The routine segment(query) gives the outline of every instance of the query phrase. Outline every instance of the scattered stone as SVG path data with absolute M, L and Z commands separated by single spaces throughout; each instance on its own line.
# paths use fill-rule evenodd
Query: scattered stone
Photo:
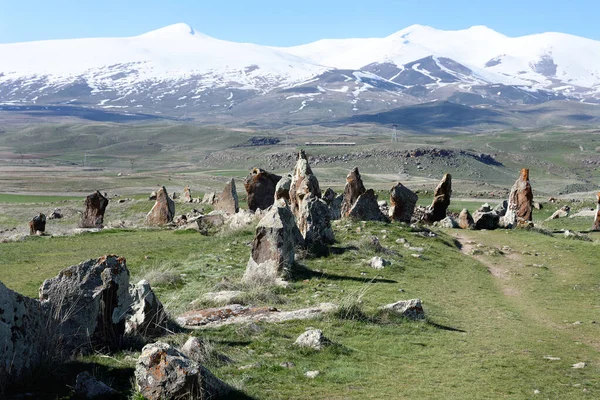
M 592 230 L 596 231 L 600 230 L 600 192 L 598 192 L 597 195 L 597 205 L 596 209 L 595 220 L 593 225 Z
M 63 217 L 63 215 L 61 209 L 57 208 L 55 208 L 52 212 L 48 218 L 49 219 L 62 219 Z
M 374 189 L 369 189 L 357 198 L 349 212 L 347 213 L 347 217 L 363 221 L 376 221 L 389 222 L 389 220 L 381 211 L 377 203 L 377 197 L 373 190 Z
M 215 210 L 220 210 L 230 214 L 234 214 L 239 212 L 239 202 L 234 179 L 232 178 L 226 185 L 218 199 L 215 205 Z
M 292 174 L 289 173 L 281 177 L 281 178 L 277 183 L 275 190 L 275 200 L 283 199 L 288 202 L 290 201 L 290 188 L 292 180 Z
M 473 218 L 470 213 L 467 209 L 463 209 L 460 213 L 458 219 L 458 226 L 462 229 L 471 229 L 473 228 L 475 223 Z
M 532 221 L 532 211 L 533 195 L 529 179 L 529 169 L 522 169 L 519 179 L 515 183 L 512 188 L 509 196 L 506 214 L 500 221 L 500 226 L 507 228 L 514 228 L 522 221 L 528 222 Z
M 158 299 L 151 288 L 150 283 L 146 280 L 141 280 L 135 285 L 130 285 L 129 291 L 132 301 L 130 312 L 126 322 L 125 333 L 129 334 L 136 333 L 146 336 L 154 336 L 164 332 L 164 327 L 167 317 L 162 304 Z
M 30 234 L 31 235 L 39 235 L 45 233 L 46 217 L 44 214 L 41 213 L 36 216 L 32 218 L 33 219 L 29 222 Z
M 89 372 L 85 371 L 86 372 L 79 373 L 76 378 L 75 391 L 76 398 L 89 399 L 96 399 L 117 398 L 118 393 L 113 389 L 104 383 L 93 377 Z
M 244 293 L 243 291 L 222 291 L 218 292 L 209 292 L 203 295 L 202 299 L 209 302 L 221 304 L 230 304 L 236 302 L 236 300 L 240 298 Z
M 493 211 L 494 211 L 501 217 L 505 216 L 508 206 L 508 202 L 507 200 L 503 200 L 503 201 L 494 207 Z
M 317 350 L 321 350 L 332 342 L 324 336 L 322 331 L 318 329 L 309 329 L 300 335 L 296 340 L 294 344 L 301 347 L 306 347 L 311 348 Z
M 163 186 L 158 191 L 156 195 L 156 201 L 151 211 L 147 214 L 146 221 L 147 225 L 152 226 L 158 226 L 165 225 L 173 221 L 175 214 L 175 204 L 171 198 L 168 195 L 166 188 Z
M 213 205 L 216 203 L 216 196 L 215 192 L 209 192 L 205 193 L 202 200 L 202 204 Z
M 540 391 L 536 389 L 535 391 L 534 389 L 534 395 L 536 395 L 542 393 Z
M 43 310 L 53 317 L 56 321 L 60 321 L 56 341 L 61 343 L 68 352 L 84 352 L 90 344 L 93 348 L 97 346 L 115 346 L 119 344 L 125 331 L 125 321 L 131 302 L 129 291 L 129 272 L 124 258 L 112 255 L 89 260 L 62 270 L 56 277 L 44 281 L 39 291 L 40 300 Z
M 248 208 L 253 212 L 258 209 L 265 210 L 274 204 L 276 187 L 282 177 L 268 172 L 260 168 L 254 168 L 244 180 L 244 186 L 247 193 L 247 200 Z
M 380 257 L 377 256 L 372 258 L 368 262 L 371 268 L 380 270 L 387 266 L 391 265 L 391 262 L 384 259 Z
M 542 358 L 552 361 L 560 361 L 561 359 L 560 357 L 546 356 L 545 356 Z
M 586 367 L 588 365 L 584 362 L 578 362 L 580 363 L 573 364 L 572 367 L 574 369 L 582 369 Z
M 285 368 L 290 369 L 295 367 L 296 366 L 295 363 L 291 362 L 283 362 L 279 365 L 283 368 Z
M 306 377 L 312 379 L 316 378 L 320 373 L 320 371 L 316 370 L 312 371 L 307 371 L 305 374 Z
M 434 223 L 434 226 L 438 226 L 442 228 L 447 228 L 449 229 L 458 228 L 459 226 L 456 220 L 450 216 L 447 216 L 447 217 L 441 220 Z
M 559 209 L 554 212 L 547 220 L 551 220 L 555 219 L 568 217 L 570 213 L 570 208 L 568 205 L 564 205 Z
M 536 210 L 541 210 L 543 209 L 543 205 L 541 203 L 537 202 L 533 202 L 532 205 Z
M 185 343 L 180 349 L 183 354 L 189 358 L 194 361 L 202 364 L 207 362 L 206 358 L 206 354 L 205 343 L 200 339 L 196 337 L 189 337 Z
M 297 226 L 293 215 L 287 205 L 273 207 L 260 221 L 256 229 L 255 237 L 252 243 L 252 250 L 243 279 L 246 282 L 270 283 L 289 278 L 293 271 L 296 245 L 303 245 L 304 240 Z
M 473 219 L 474 223 L 473 228 L 479 230 L 485 229 L 490 230 L 497 229 L 499 225 L 500 218 L 495 211 L 481 211 L 477 210 L 473 215 Z
M 415 206 L 418 200 L 418 195 L 413 192 L 400 183 L 399 183 L 390 190 L 390 202 L 391 206 L 389 210 L 389 216 L 392 221 L 410 223 L 412 218 Z
M 186 203 L 192 203 L 193 201 L 191 191 L 189 185 L 186 185 L 184 189 L 183 190 L 182 201 Z
M 411 299 L 413 300 L 400 301 L 390 304 L 384 306 L 383 309 L 388 309 L 393 311 L 410 319 L 415 320 L 425 319 L 425 314 L 420 299 Z
M 220 213 L 211 214 L 202 216 L 196 220 L 198 227 L 199 232 L 204 235 L 208 235 L 216 231 L 220 227 L 225 224 L 225 217 Z
M 344 191 L 344 195 L 341 208 L 341 213 L 343 217 L 348 217 L 351 210 L 359 197 L 366 192 L 362 179 L 357 167 L 354 167 L 349 173 L 346 178 L 347 183 L 346 183 Z
M 196 398 L 200 399 L 217 398 L 228 393 L 231 388 L 198 363 L 188 358 L 181 352 L 166 343 L 158 342 L 144 346 L 136 365 L 135 373 L 136 383 L 141 394 L 149 400 Z

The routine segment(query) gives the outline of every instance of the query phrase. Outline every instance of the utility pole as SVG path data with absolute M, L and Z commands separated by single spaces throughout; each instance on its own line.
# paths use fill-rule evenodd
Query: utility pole
M 84 152 L 84 156 L 83 167 L 85 168 L 87 161 L 87 153 Z
M 397 124 L 393 124 L 392 127 L 392 131 L 391 142 L 398 142 L 397 131 Z

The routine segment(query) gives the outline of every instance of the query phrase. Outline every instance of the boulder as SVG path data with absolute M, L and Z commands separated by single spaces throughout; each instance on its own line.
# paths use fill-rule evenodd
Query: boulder
M 447 216 L 447 217 L 441 220 L 434 223 L 434 226 L 438 226 L 438 227 L 451 229 L 458 228 L 459 226 L 457 222 L 453 217 L 449 216 Z
M 218 213 L 210 214 L 199 217 L 196 221 L 198 228 L 199 232 L 204 235 L 208 235 L 215 232 L 222 226 L 225 224 L 225 218 L 222 214 Z
M 239 205 L 237 192 L 235 182 L 233 177 L 226 185 L 218 199 L 215 205 L 215 210 L 220 210 L 230 214 L 236 214 L 239 210 Z
M 83 351 L 89 345 L 96 347 L 106 346 L 113 347 L 119 345 L 125 330 L 125 320 L 131 304 L 131 297 L 129 293 L 129 272 L 124 258 L 112 255 L 96 258 L 62 270 L 56 277 L 44 281 L 39 291 L 40 300 L 43 309 L 56 320 L 60 322 L 57 342 L 61 343 L 68 352 Z
M 593 225 L 592 230 L 596 231 L 600 230 L 600 192 L 598 192 L 597 195 L 597 205 L 596 209 L 595 220 Z
M 29 222 L 30 234 L 31 235 L 33 235 L 45 233 L 46 217 L 44 214 L 41 213 L 32 218 L 33 219 Z
M 568 205 L 564 205 L 559 209 L 554 212 L 548 219 L 549 220 L 555 219 L 568 217 L 570 213 L 570 208 Z
M 472 229 L 474 225 L 474 220 L 472 216 L 468 210 L 467 209 L 463 209 L 460 213 L 458 219 L 458 226 L 462 229 Z
M 60 208 L 55 208 L 52 212 L 48 218 L 49 219 L 59 219 L 63 218 L 63 214 Z
M 290 188 L 292 180 L 292 174 L 288 173 L 282 177 L 277 183 L 275 190 L 275 200 L 283 199 L 288 202 L 290 201 Z
M 196 362 L 201 363 L 205 363 L 210 360 L 206 359 L 207 352 L 205 343 L 197 337 L 189 337 L 185 343 L 180 349 L 182 353 L 190 359 Z
M 507 200 L 503 200 L 502 202 L 495 206 L 493 210 L 501 217 L 505 216 L 507 209 L 508 205 L 508 201 Z
M 109 200 L 98 191 L 87 196 L 84 203 L 85 209 L 78 227 L 82 228 L 102 228 L 105 211 L 108 204 Z
M 231 389 L 228 385 L 218 379 L 208 370 L 197 362 L 192 360 L 175 348 L 166 343 L 158 342 L 144 346 L 136 365 L 135 374 L 136 383 L 141 394 L 148 400 L 181 399 L 207 399 L 218 398 L 227 394 Z
M 420 299 L 411 299 L 413 300 L 400 301 L 384 306 L 383 309 L 391 310 L 405 317 L 410 319 L 415 320 L 425 319 L 425 314 L 423 309 L 422 304 Z
M 390 203 L 389 216 L 392 221 L 410 223 L 416 204 L 418 200 L 418 196 L 413 192 L 400 183 L 399 183 L 390 190 Z
M 332 202 L 329 205 L 330 214 L 331 220 L 337 220 L 341 219 L 341 208 L 343 201 L 344 196 L 341 194 L 337 196 L 336 196 Z
M 9 289 L 0 281 L 0 387 L 4 387 L 7 382 L 16 381 L 40 363 L 45 350 L 52 350 L 56 344 L 51 336 L 43 313 L 39 301 L 19 294 Z
M 529 179 L 529 169 L 522 169 L 520 176 L 512 187 L 508 200 L 507 210 L 505 216 L 501 219 L 500 224 L 502 227 L 509 228 L 514 228 L 521 222 L 528 222 L 532 221 L 533 195 Z
M 78 374 L 76 378 L 75 391 L 76 398 L 93 400 L 94 399 L 100 400 L 103 399 L 120 398 L 120 394 L 109 386 L 93 377 L 89 372 L 85 371 Z
M 424 221 L 431 223 L 438 221 L 440 221 L 446 217 L 447 209 L 450 204 L 452 191 L 451 184 L 451 175 L 446 173 L 434 191 L 434 198 L 432 204 L 428 209 L 424 216 Z
M 357 167 L 354 167 L 349 173 L 346 178 L 346 184 L 344 190 L 344 195 L 341 208 L 341 213 L 343 217 L 347 217 L 359 197 L 366 192 L 361 176 Z
M 369 189 L 357 198 L 347 215 L 347 217 L 363 221 L 378 221 L 389 222 L 388 218 L 381 212 L 377 201 L 377 197 L 372 189 Z
M 477 210 L 473 215 L 473 229 L 480 230 L 484 229 L 489 230 L 497 229 L 499 226 L 500 217 L 498 215 L 495 211 L 483 211 Z
M 296 245 L 303 245 L 303 239 L 297 226 L 293 215 L 287 206 L 275 206 L 259 221 L 252 245 L 251 255 L 247 265 L 243 280 L 249 282 L 269 283 L 288 278 L 293 270 Z
M 281 176 L 270 173 L 260 168 L 254 168 L 244 180 L 244 185 L 247 195 L 248 208 L 253 212 L 259 209 L 264 210 L 270 207 L 274 202 L 277 183 L 281 180 Z
M 308 162 L 308 158 L 303 150 L 300 149 L 297 162 L 291 180 L 289 193 L 291 210 L 300 225 L 302 203 L 304 198 L 312 195 L 317 198 L 321 198 L 321 192 L 318 181 L 311 168 Z
M 304 239 L 305 246 L 309 252 L 314 255 L 321 256 L 329 254 L 329 246 L 335 242 L 335 238 L 331 223 L 331 215 L 330 210 L 325 202 L 312 194 L 308 194 L 308 196 L 304 197 L 299 210 L 299 219 L 297 216 L 298 228 Z
M 161 303 L 151 288 L 150 283 L 146 280 L 141 280 L 137 284 L 129 286 L 129 293 L 132 301 L 126 322 L 125 331 L 126 334 L 140 334 L 146 336 L 153 336 L 164 332 L 164 327 L 167 316 Z
M 384 259 L 378 256 L 374 256 L 376 257 L 371 258 L 368 263 L 371 268 L 380 270 L 387 266 L 391 265 L 391 262 Z
M 183 188 L 182 201 L 186 203 L 190 203 L 194 201 L 193 200 L 191 192 L 189 185 L 186 185 L 184 189 Z
M 321 350 L 328 345 L 332 342 L 324 336 L 322 330 L 316 329 L 308 329 L 298 337 L 294 343 L 297 346 L 311 348 L 317 350 Z
M 213 205 L 216 203 L 216 194 L 213 192 L 206 192 L 203 197 L 202 204 Z
M 167 224 L 173 221 L 175 214 L 175 204 L 171 198 L 168 195 L 166 188 L 163 186 L 157 193 L 156 201 L 151 211 L 147 214 L 146 221 L 147 225 L 152 226 L 159 226 Z

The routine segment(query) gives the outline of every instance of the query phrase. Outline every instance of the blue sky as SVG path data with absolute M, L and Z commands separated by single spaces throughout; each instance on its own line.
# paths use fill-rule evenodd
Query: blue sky
M 379 0 L 346 1 L 314 0 L 174 0 L 170 1 L 136 0 L 0 0 L 0 43 L 37 40 L 87 37 L 132 36 L 178 22 L 186 22 L 200 32 L 225 40 L 250 42 L 269 45 L 286 46 L 306 43 L 324 38 L 384 37 L 413 24 L 427 25 L 440 29 L 461 29 L 476 25 L 485 25 L 509 36 L 518 36 L 549 31 L 564 32 L 600 40 L 600 25 L 597 21 L 600 10 L 600 1 L 588 0 L 559 1 L 555 0 L 431 0 L 427 1 Z

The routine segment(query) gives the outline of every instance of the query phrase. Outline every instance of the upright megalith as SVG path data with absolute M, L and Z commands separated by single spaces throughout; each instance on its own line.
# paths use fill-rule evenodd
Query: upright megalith
M 458 226 L 462 229 L 471 229 L 473 228 L 475 223 L 473 218 L 469 211 L 467 209 L 463 209 L 460 213 L 458 219 Z
M 303 245 L 304 240 L 296 224 L 294 216 L 288 206 L 278 202 L 259 222 L 252 245 L 251 255 L 243 278 L 245 282 L 270 283 L 276 282 L 282 279 L 286 279 L 292 274 L 295 255 L 295 247 Z
M 389 222 L 389 218 L 382 213 L 378 204 L 377 196 L 371 188 L 357 198 L 352 207 L 347 214 L 347 217 L 350 218 L 362 221 L 376 221 Z
M 413 192 L 400 183 L 399 183 L 390 189 L 390 203 L 389 216 L 392 221 L 410 223 L 413 215 L 414 209 L 418 200 L 418 196 Z
M 342 217 L 348 217 L 348 215 L 353 206 L 356 202 L 359 197 L 366 192 L 361 176 L 357 167 L 354 167 L 349 173 L 346 178 L 346 184 L 344 190 L 343 199 L 341 209 L 341 213 Z
M 597 195 L 597 203 L 595 219 L 592 229 L 592 230 L 596 231 L 600 230 L 600 192 L 598 192 Z
M 232 214 L 239 212 L 239 202 L 238 198 L 237 191 L 234 179 L 232 178 L 225 186 L 215 205 L 215 210 L 224 211 L 225 213 Z
M 304 198 L 311 194 L 317 198 L 321 198 L 321 192 L 318 181 L 311 168 L 308 162 L 308 158 L 303 150 L 299 150 L 298 159 L 292 175 L 289 192 L 291 209 L 297 220 L 300 220 L 300 209 Z
M 522 169 L 519 177 L 511 189 L 510 196 L 509 194 L 507 209 L 505 215 L 500 220 L 500 226 L 507 228 L 513 228 L 521 224 L 532 221 L 533 201 L 533 195 L 531 186 L 529 180 L 529 169 Z
M 87 196 L 84 203 L 85 209 L 78 227 L 82 228 L 102 228 L 103 224 L 105 211 L 108 204 L 109 200 L 98 191 Z
M 256 211 L 258 209 L 265 210 L 274 203 L 277 183 L 281 180 L 281 176 L 270 173 L 260 168 L 253 168 L 244 181 L 244 185 L 247 195 L 248 208 L 252 211 Z
M 290 190 L 292 179 L 292 174 L 289 173 L 281 177 L 281 179 L 277 182 L 275 190 L 275 196 L 274 194 L 275 200 L 283 199 L 288 202 L 290 201 Z
M 124 334 L 127 315 L 131 304 L 131 297 L 129 293 L 129 272 L 124 258 L 113 255 L 109 255 L 96 259 L 92 259 L 62 270 L 56 277 L 46 280 L 39 289 L 39 295 L 42 309 L 55 320 L 59 322 L 56 340 L 70 353 L 84 351 L 90 348 L 119 345 Z
M 183 190 L 182 198 L 182 202 L 186 203 L 190 203 L 194 201 L 193 200 L 190 187 L 188 186 L 190 185 L 186 185 Z
M 125 334 L 139 333 L 145 336 L 153 336 L 164 332 L 164 326 L 166 322 L 167 316 L 163 306 L 151 288 L 150 283 L 146 280 L 142 280 L 134 285 L 129 285 L 129 292 L 131 299 L 131 304 L 128 317 L 126 321 Z
M 151 211 L 147 214 L 146 221 L 147 225 L 152 226 L 159 226 L 167 224 L 173 221 L 175 214 L 175 203 L 168 195 L 166 188 L 163 186 L 157 192 L 156 201 Z
M 36 235 L 45 233 L 46 218 L 45 214 L 41 213 L 39 213 L 39 214 L 33 217 L 29 224 L 30 231 L 30 235 Z
M 329 207 L 331 220 L 339 220 L 341 217 L 341 209 L 344 197 L 343 194 L 337 196 L 335 192 L 332 188 L 327 188 L 322 198 Z
M 451 174 L 445 174 L 440 182 L 435 189 L 434 194 L 434 198 L 432 203 L 425 213 L 423 218 L 425 222 L 433 223 L 434 222 L 440 221 L 446 217 L 447 210 L 450 204 L 452 191 L 451 180 Z
M 298 221 L 298 227 L 305 241 L 305 246 L 312 255 L 323 256 L 329 254 L 329 246 L 335 242 L 335 238 L 331 223 L 331 212 L 326 202 L 310 193 L 302 202 L 300 209 L 300 218 Z

